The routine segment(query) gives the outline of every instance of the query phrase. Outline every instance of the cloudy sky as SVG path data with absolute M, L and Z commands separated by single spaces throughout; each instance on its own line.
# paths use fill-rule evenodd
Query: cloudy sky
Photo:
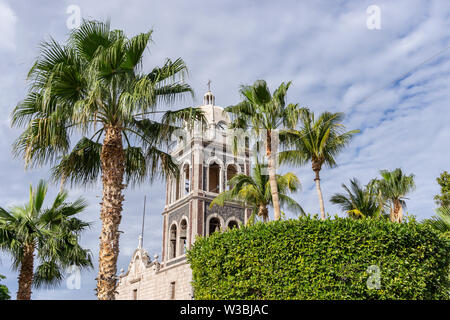
M 341 185 L 354 176 L 364 183 L 377 176 L 379 170 L 401 168 L 407 173 L 415 173 L 417 188 L 409 197 L 407 211 L 422 220 L 434 214 L 435 204 L 431 198 L 440 191 L 435 179 L 443 170 L 449 170 L 450 148 L 449 104 L 450 42 L 450 2 L 445 0 L 427 1 L 402 0 L 392 1 L 286 1 L 227 0 L 219 1 L 139 1 L 135 0 L 83 1 L 50 1 L 0 0 L 0 109 L 2 116 L 0 120 L 0 206 L 7 207 L 25 202 L 29 184 L 49 177 L 48 167 L 25 171 L 22 160 L 11 157 L 11 144 L 21 131 L 10 128 L 10 112 L 26 93 L 26 75 L 38 53 L 39 43 L 51 36 L 60 41 L 66 40 L 71 20 L 67 9 L 77 5 L 83 18 L 111 19 L 112 28 L 123 29 L 129 36 L 153 29 L 153 41 L 145 58 L 144 69 L 148 70 L 163 63 L 164 59 L 182 57 L 188 65 L 190 73 L 189 81 L 195 90 L 196 98 L 173 107 L 200 104 L 208 79 L 212 79 L 212 88 L 218 105 L 225 106 L 239 102 L 238 88 L 242 84 L 251 84 L 257 79 L 265 79 L 273 89 L 283 81 L 293 80 L 287 99 L 318 112 L 326 110 L 346 112 L 345 126 L 362 131 L 338 159 L 339 167 L 322 171 L 322 183 L 327 213 L 343 215 L 327 201 L 332 194 L 341 191 Z M 164 195 L 163 181 L 126 191 L 123 215 L 119 267 L 126 269 L 138 238 L 144 193 L 148 200 L 144 245 L 152 256 L 161 252 L 162 216 Z M 91 249 L 96 265 L 100 224 L 98 207 L 102 188 L 98 185 L 87 189 L 82 186 L 71 189 L 71 197 L 84 196 L 91 204 L 82 217 L 94 226 L 82 238 L 83 245 Z M 64 283 L 55 290 L 34 290 L 33 299 L 95 299 L 95 271 L 83 272 L 80 290 L 70 290 Z M 319 212 L 311 168 L 295 168 L 304 188 L 295 197 L 309 213 Z M 7 276 L 6 283 L 14 297 L 17 289 L 17 273 L 10 270 L 10 256 L 0 253 L 0 273 Z M 380 9 L 380 29 L 369 29 L 367 22 L 373 11 L 366 11 L 371 4 Z M 56 186 L 52 186 L 49 199 L 55 195 Z

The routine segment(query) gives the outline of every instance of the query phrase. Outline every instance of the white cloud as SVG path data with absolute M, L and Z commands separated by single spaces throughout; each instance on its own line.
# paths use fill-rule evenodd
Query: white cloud
M 164 58 L 183 57 L 191 71 L 189 80 L 196 92 L 198 103 L 206 89 L 206 81 L 211 78 L 217 104 L 225 106 L 239 102 L 238 85 L 263 78 L 268 81 L 272 90 L 283 81 L 294 80 L 288 95 L 289 101 L 308 106 L 317 112 L 325 110 L 347 112 L 346 124 L 348 129 L 361 128 L 362 132 L 338 158 L 339 168 L 322 170 L 322 184 L 327 211 L 334 215 L 339 209 L 327 202 L 333 193 L 342 191 L 341 184 L 356 176 L 363 184 L 378 175 L 378 170 L 400 167 L 407 173 L 416 174 L 417 190 L 409 196 L 408 211 L 424 218 L 433 215 L 433 195 L 440 191 L 435 179 L 441 171 L 449 170 L 450 150 L 448 146 L 450 132 L 448 107 L 450 103 L 450 51 L 416 69 L 403 80 L 393 85 L 395 80 L 447 46 L 450 39 L 450 2 L 437 0 L 425 2 L 417 0 L 377 1 L 381 9 L 382 30 L 368 30 L 366 26 L 366 9 L 373 1 L 341 1 L 335 4 L 328 1 L 283 1 L 283 5 L 273 1 L 159 1 L 113 0 L 106 5 L 87 0 L 54 4 L 51 0 L 30 4 L 13 2 L 8 6 L 0 0 L 0 61 L 6 61 L 0 76 L 0 108 L 3 114 L 8 115 L 26 90 L 25 75 L 37 53 L 38 42 L 51 35 L 62 41 L 67 35 L 65 6 L 73 3 L 80 6 L 83 17 L 101 19 L 111 17 L 113 27 L 123 29 L 131 35 L 154 28 L 153 43 L 144 62 L 146 70 L 163 63 Z M 161 252 L 162 218 L 164 191 L 160 183 L 152 186 L 146 184 L 126 192 L 122 224 L 121 247 L 118 268 L 126 268 L 137 241 L 140 228 L 143 195 L 147 194 L 148 202 L 144 245 L 152 255 Z M 0 123 L 0 177 L 4 183 L 0 190 L 0 207 L 25 202 L 28 184 L 48 177 L 48 168 L 24 172 L 22 161 L 11 158 L 11 144 L 20 131 L 11 129 L 5 116 Z M 87 197 L 90 205 L 83 218 L 96 224 L 82 236 L 83 244 L 92 250 L 96 266 L 100 231 L 99 206 L 101 190 L 98 186 L 90 189 L 73 189 L 70 194 L 74 198 L 79 195 Z M 308 212 L 318 212 L 318 201 L 310 165 L 293 169 L 302 181 L 303 191 L 294 196 Z M 35 293 L 38 298 L 94 298 L 96 270 L 83 273 L 82 289 L 70 291 L 62 287 L 54 291 Z M 16 288 L 16 274 L 8 271 L 9 258 L 3 255 L 0 273 L 7 274 L 8 285 L 13 293 Z M 16 44 L 16 55 L 1 50 L 15 48 L 7 44 Z M 191 100 L 179 105 L 192 105 Z

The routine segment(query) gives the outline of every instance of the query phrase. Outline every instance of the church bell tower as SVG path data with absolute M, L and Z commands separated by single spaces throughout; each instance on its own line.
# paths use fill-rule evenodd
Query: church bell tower
M 215 98 L 208 82 L 208 89 L 199 108 L 203 111 L 205 121 L 187 124 L 174 135 L 175 141 L 171 154 L 173 161 L 178 165 L 179 175 L 168 178 L 166 184 L 166 200 L 163 212 L 163 233 L 161 262 L 156 254 L 153 260 L 142 246 L 142 237 L 137 248 L 134 252 L 126 272 L 122 271 L 118 278 L 116 299 L 194 299 L 191 283 L 192 272 L 185 256 L 186 250 L 190 249 L 197 236 L 205 236 L 231 228 L 237 228 L 246 223 L 250 212 L 235 202 L 226 203 L 223 207 L 216 206 L 210 207 L 212 200 L 228 187 L 227 182 L 236 174 L 249 174 L 250 168 L 248 144 L 248 137 L 236 130 L 228 130 L 230 118 L 223 108 L 215 105 Z M 231 140 L 237 143 L 237 153 L 233 152 Z
M 234 203 L 229 203 L 222 207 L 215 206 L 210 208 L 211 201 L 220 193 L 228 188 L 227 182 L 236 174 L 249 174 L 250 167 L 247 138 L 240 137 L 236 138 L 235 133 L 227 128 L 230 123 L 229 116 L 222 107 L 215 105 L 215 97 L 211 91 L 209 81 L 208 89 L 203 98 L 203 104 L 199 108 L 203 111 L 206 123 L 197 122 L 192 126 L 185 126 L 180 134 L 176 138 L 176 145 L 171 152 L 174 162 L 178 164 L 180 172 L 179 177 L 168 177 L 166 185 L 166 200 L 163 214 L 163 227 L 162 262 L 166 267 L 184 260 L 186 250 L 190 249 L 197 235 L 206 236 L 214 232 L 239 227 L 247 222 L 249 211 Z M 232 152 L 232 139 L 244 139 L 237 153 Z

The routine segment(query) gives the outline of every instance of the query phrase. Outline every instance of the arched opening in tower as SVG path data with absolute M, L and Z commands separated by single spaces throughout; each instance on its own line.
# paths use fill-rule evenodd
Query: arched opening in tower
M 208 191 L 210 192 L 219 193 L 220 191 L 220 165 L 214 162 L 215 163 L 210 164 L 208 173 L 209 175 L 209 186 Z
M 176 257 L 177 241 L 177 229 L 176 225 L 172 225 L 172 226 L 170 229 L 170 240 L 169 257 L 170 259 Z
M 184 185 L 184 194 L 188 194 L 190 191 L 190 180 L 189 169 L 189 165 L 187 164 L 185 164 L 183 169 Z
M 219 122 L 216 126 L 217 130 L 221 132 L 225 132 L 227 128 L 227 125 L 225 121 L 219 121 Z
M 186 253 L 187 239 L 187 223 L 185 219 L 183 219 L 180 224 L 180 229 L 179 246 L 180 254 L 182 255 Z
M 232 221 L 229 221 L 227 228 L 228 226 L 228 229 L 239 228 L 238 222 L 234 220 L 230 220 Z
M 178 177 L 176 177 L 175 195 L 175 200 L 181 199 L 180 198 L 181 194 L 180 189 L 181 178 L 179 174 Z
M 231 164 L 227 166 L 227 190 L 230 190 L 231 188 L 230 184 L 229 186 L 229 182 L 237 173 L 237 169 L 235 165 Z
M 219 219 L 214 217 L 215 218 L 211 218 L 209 222 L 209 235 L 217 231 L 220 231 L 221 226 L 220 225 L 220 221 Z

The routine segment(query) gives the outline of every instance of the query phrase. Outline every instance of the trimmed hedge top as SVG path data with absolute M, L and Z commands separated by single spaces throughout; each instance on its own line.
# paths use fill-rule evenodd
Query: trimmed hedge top
M 257 224 L 253 226 L 216 233 L 208 237 L 199 237 L 187 255 L 193 272 L 193 283 L 195 299 L 448 299 L 448 275 L 450 260 L 450 245 L 428 226 L 412 222 L 400 224 L 382 220 L 338 218 L 324 221 L 308 217 L 297 220 L 290 220 Z

